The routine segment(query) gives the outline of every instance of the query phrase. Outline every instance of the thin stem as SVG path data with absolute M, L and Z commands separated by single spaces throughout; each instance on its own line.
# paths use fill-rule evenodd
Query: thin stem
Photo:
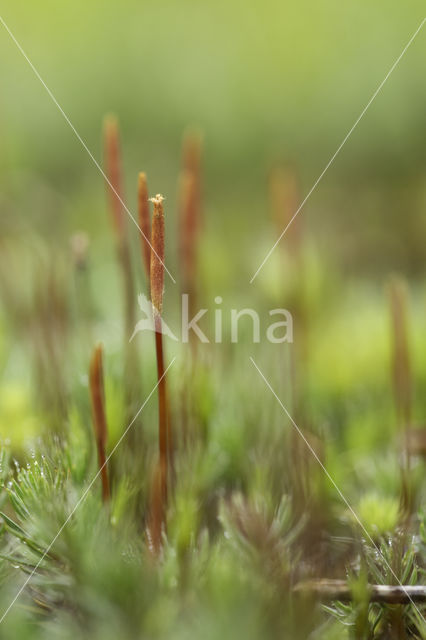
M 371 584 L 367 586 L 370 602 L 393 604 L 410 604 L 413 602 L 426 602 L 426 587 L 422 585 L 415 586 L 411 585 L 377 585 Z M 294 591 L 301 593 L 311 593 L 316 595 L 323 601 L 333 601 L 350 602 L 353 598 L 353 592 L 345 581 L 341 580 L 312 580 L 295 586 Z
M 124 197 L 123 193 L 122 164 L 118 123 L 112 115 L 105 119 L 104 129 L 105 167 L 109 181 L 113 188 L 108 186 L 108 191 L 113 223 L 116 239 L 118 259 L 122 269 L 125 301 L 125 319 L 126 345 L 135 325 L 135 306 L 134 283 L 131 260 L 131 253 L 127 230 L 127 218 L 123 205 Z
M 150 283 L 150 271 L 151 249 L 150 243 L 151 231 L 149 203 L 147 182 L 146 173 L 140 172 L 138 178 L 138 203 L 139 225 L 143 233 L 141 235 L 141 245 L 142 257 L 148 284 Z
M 161 491 L 161 495 L 164 501 L 167 501 L 168 456 L 167 417 L 167 401 L 166 378 L 164 375 L 164 363 L 163 342 L 161 328 L 161 316 L 155 313 L 155 339 L 157 366 L 157 376 L 159 381 L 158 388 L 159 424 L 159 446 L 160 468 L 161 480 L 160 478 Z
M 180 181 L 179 246 L 181 277 L 181 285 L 182 293 L 188 294 L 189 311 L 192 316 L 197 306 L 198 268 L 199 237 L 201 228 L 202 206 L 201 164 L 202 154 L 202 138 L 200 132 L 196 130 L 189 130 L 184 138 L 182 156 L 182 172 Z M 190 339 L 192 351 L 195 356 L 196 346 L 195 335 L 192 331 Z
M 401 501 L 404 517 L 408 518 L 411 513 L 413 505 L 413 488 L 410 478 L 410 466 L 409 429 L 411 425 L 412 409 L 412 393 L 413 387 L 411 361 L 409 345 L 408 312 L 407 293 L 404 281 L 395 277 L 390 281 L 389 290 L 390 306 L 393 340 L 393 358 L 392 365 L 395 405 L 398 423 L 404 439 L 404 443 L 401 470 Z
M 149 512 L 146 530 L 148 543 L 148 547 L 153 556 L 158 556 L 161 549 L 162 535 L 165 520 L 164 515 L 164 501 L 162 495 L 161 481 L 162 475 L 161 470 L 161 466 L 158 462 L 154 468 L 152 475 L 149 502 Z
M 106 418 L 104 388 L 104 383 L 102 355 L 102 346 L 98 344 L 93 353 L 90 365 L 90 391 L 93 421 L 98 457 L 99 468 L 101 472 L 102 492 L 102 498 L 103 502 L 107 502 L 110 498 L 110 490 L 106 459 L 107 423 Z
M 110 501 L 110 490 L 108 473 L 106 463 L 106 456 L 105 447 L 98 440 L 97 444 L 98 448 L 98 459 L 99 467 L 101 471 L 102 495 L 102 499 L 104 503 Z

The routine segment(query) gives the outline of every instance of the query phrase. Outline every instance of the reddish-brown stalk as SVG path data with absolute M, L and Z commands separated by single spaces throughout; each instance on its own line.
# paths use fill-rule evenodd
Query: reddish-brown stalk
M 109 180 L 108 189 L 113 222 L 116 238 L 118 255 L 123 275 L 125 295 L 125 319 L 126 335 L 131 335 L 135 324 L 135 299 L 130 247 L 127 232 L 127 215 L 125 210 L 122 181 L 122 165 L 118 124 L 115 117 L 110 116 L 105 119 L 104 128 L 104 146 L 106 174 Z
M 188 295 L 188 311 L 189 317 L 193 317 L 196 312 L 196 290 L 197 284 L 195 275 L 197 268 L 197 250 L 198 222 L 196 184 L 196 176 L 194 171 L 190 169 L 191 164 L 184 154 L 184 169 L 180 177 L 179 190 L 179 250 L 181 281 L 181 293 Z M 187 380 L 183 379 L 183 384 L 180 396 L 181 404 L 182 442 L 186 445 L 189 432 L 190 397 Z M 187 361 L 190 368 L 196 363 L 197 345 L 195 332 L 190 332 L 190 345 L 193 358 Z M 189 378 L 193 375 L 193 371 L 188 371 Z
M 412 384 L 411 363 L 409 347 L 407 313 L 407 293 L 405 283 L 397 278 L 393 278 L 389 285 L 389 294 L 393 341 L 392 367 L 395 403 L 398 425 L 402 433 L 404 445 L 404 455 L 402 459 L 401 474 L 401 507 L 402 517 L 408 519 L 412 512 L 414 496 L 409 474 L 410 468 L 410 434 L 412 403 Z
M 74 312 L 83 330 L 86 343 L 88 349 L 93 344 L 92 333 L 92 325 L 95 313 L 95 309 L 92 292 L 89 254 L 90 244 L 89 238 L 85 232 L 75 232 L 70 239 L 71 255 L 74 268 L 73 273 L 74 277 L 75 297 L 75 310 Z
M 110 499 L 110 491 L 106 459 L 107 426 L 105 406 L 103 364 L 103 357 L 102 346 L 98 345 L 93 352 L 90 367 L 89 380 L 94 432 L 96 441 L 98 456 L 98 461 L 102 484 L 102 498 L 105 503 Z
M 125 237 L 126 223 L 125 213 L 123 205 L 122 168 L 118 121 L 114 116 L 110 115 L 105 118 L 104 125 L 104 147 L 106 174 L 109 181 L 108 190 L 114 227 L 119 242 L 123 242 Z
M 155 340 L 157 364 L 159 410 L 159 456 L 161 495 L 165 506 L 167 499 L 168 469 L 168 460 L 172 453 L 172 442 L 170 424 L 168 413 L 167 388 L 165 374 L 162 332 L 162 315 L 164 280 L 164 213 L 163 202 L 164 198 L 160 195 L 156 195 L 152 200 L 154 207 L 152 222 L 151 242 L 152 246 L 150 265 L 150 280 L 151 300 L 153 308 L 155 332 Z
M 161 318 L 163 301 L 164 281 L 164 212 L 163 203 L 164 199 L 162 195 L 158 194 L 151 200 L 154 206 L 152 221 L 151 244 L 152 248 L 150 258 L 150 281 L 151 299 L 156 318 Z
M 269 198 L 271 215 L 278 238 L 285 232 L 285 236 L 280 243 L 281 250 L 279 257 L 283 263 L 278 266 L 279 272 L 287 274 L 285 297 L 286 305 L 290 305 L 294 320 L 295 339 L 289 354 L 289 370 L 293 409 L 296 421 L 302 428 L 305 437 L 319 452 L 323 444 L 309 429 L 303 398 L 304 381 L 307 377 L 308 355 L 308 315 L 304 297 L 304 286 L 306 278 L 304 274 L 304 265 L 302 247 L 303 241 L 301 225 L 301 216 L 294 217 L 300 205 L 300 190 L 297 172 L 290 164 L 274 166 L 269 177 Z M 297 433 L 293 432 L 290 437 L 292 488 L 295 508 L 299 514 L 309 512 L 311 526 L 307 529 L 306 541 L 308 546 L 314 545 L 324 528 L 324 522 L 320 515 L 321 505 L 319 500 L 313 501 L 308 509 L 310 488 L 315 480 L 313 473 L 305 454 L 305 447 Z
M 180 213 L 180 254 L 182 281 L 182 293 L 188 294 L 190 298 L 189 302 L 191 303 L 195 293 L 196 250 L 197 228 L 196 203 L 196 186 L 195 177 L 193 173 L 187 170 L 182 173 L 180 180 L 180 201 L 179 205 Z
M 146 173 L 140 172 L 138 178 L 138 203 L 139 225 L 142 232 L 141 235 L 141 243 L 142 259 L 144 266 L 148 284 L 150 283 L 150 268 L 151 252 L 150 241 L 151 229 L 149 200 Z
M 193 311 L 196 307 L 198 245 L 202 213 L 201 157 L 202 153 L 202 139 L 199 132 L 192 130 L 185 135 L 183 143 L 182 160 L 182 173 L 180 181 L 180 211 L 179 234 L 179 251 L 181 264 L 182 292 L 188 294 L 189 312 Z
M 308 317 L 303 296 L 304 268 L 302 248 L 303 241 L 300 215 L 291 222 L 300 204 L 300 192 L 299 181 L 296 170 L 288 164 L 275 166 L 270 175 L 269 186 L 270 206 L 273 219 L 278 237 L 287 229 L 285 236 L 281 242 L 281 256 L 287 258 L 283 268 L 290 278 L 290 286 L 286 293 L 287 304 L 291 304 L 294 321 L 295 339 L 290 356 L 291 378 L 293 401 L 293 410 L 297 420 L 304 424 L 305 418 L 302 409 L 302 383 L 308 360 Z
M 402 429 L 409 429 L 411 418 L 412 386 L 411 365 L 409 347 L 407 319 L 407 294 L 405 285 L 400 279 L 394 278 L 389 285 L 389 293 L 393 341 L 393 348 L 392 365 L 395 403 L 399 424 Z
M 270 193 L 272 214 L 279 236 L 286 228 L 286 243 L 281 243 L 282 247 L 288 248 L 293 258 L 299 260 L 300 256 L 302 235 L 301 222 L 302 218 L 298 215 L 292 220 L 300 205 L 300 190 L 299 181 L 296 172 L 293 168 L 286 166 L 278 166 L 273 169 L 270 178 Z

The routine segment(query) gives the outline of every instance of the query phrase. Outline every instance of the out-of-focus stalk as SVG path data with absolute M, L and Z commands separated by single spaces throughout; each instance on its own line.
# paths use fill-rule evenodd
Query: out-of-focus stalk
M 106 418 L 104 388 L 103 363 L 103 355 L 102 346 L 98 345 L 94 350 L 91 361 L 89 378 L 91 403 L 92 407 L 93 424 L 98 454 L 98 461 L 102 484 L 102 501 L 107 502 L 110 498 L 110 491 L 108 473 L 106 461 L 107 423 Z
M 272 171 L 270 177 L 270 196 L 272 215 L 279 237 L 286 228 L 286 240 L 280 243 L 282 248 L 289 252 L 294 260 L 299 261 L 300 257 L 302 237 L 302 216 L 298 215 L 292 220 L 300 205 L 300 189 L 298 177 L 296 172 L 292 167 L 286 166 L 277 166 Z
M 118 256 L 123 276 L 123 280 L 125 300 L 125 327 L 127 342 L 132 333 L 135 323 L 135 297 L 130 248 L 127 231 L 127 215 L 123 204 L 124 200 L 122 181 L 122 165 L 118 124 L 116 117 L 109 116 L 105 119 L 104 128 L 104 141 L 106 173 L 109 181 L 108 191 L 116 240 Z
M 407 314 L 407 294 L 406 287 L 403 281 L 397 278 L 393 278 L 389 284 L 389 294 L 392 330 L 392 370 L 394 390 L 395 404 L 398 419 L 401 429 L 407 429 L 410 425 L 411 420 L 412 388 L 411 363 L 409 348 Z
M 412 415 L 412 393 L 413 389 L 408 331 L 407 292 L 405 282 L 395 277 L 390 280 L 388 289 L 389 295 L 392 330 L 392 370 L 395 404 L 398 424 L 403 440 L 403 454 L 401 470 L 401 504 L 403 517 L 409 518 L 413 508 L 413 488 L 410 478 L 410 431 Z
M 138 178 L 138 208 L 139 226 L 142 232 L 141 235 L 141 242 L 142 260 L 144 265 L 148 286 L 150 285 L 150 269 L 151 253 L 150 240 L 151 232 L 149 200 L 146 173 L 140 172 Z
M 179 250 L 181 274 L 181 285 L 182 293 L 188 294 L 189 313 L 192 315 L 197 306 L 198 272 L 199 237 L 201 228 L 202 206 L 201 162 L 202 152 L 202 137 L 198 131 L 191 130 L 184 136 L 182 158 L 182 170 L 179 188 Z

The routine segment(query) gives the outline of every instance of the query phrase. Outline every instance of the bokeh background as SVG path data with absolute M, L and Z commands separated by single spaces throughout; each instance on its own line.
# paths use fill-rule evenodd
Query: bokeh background
M 27 2 L 4 0 L 0 14 L 99 163 L 103 164 L 102 125 L 105 115 L 112 112 L 119 118 L 122 138 L 126 201 L 135 215 L 137 172 L 146 170 L 151 193 L 162 192 L 166 197 L 167 233 L 167 266 L 177 275 L 177 195 L 183 133 L 189 125 L 201 128 L 204 138 L 204 238 L 199 272 L 206 305 L 219 293 L 225 306 L 269 308 L 285 303 L 294 312 L 290 290 L 305 290 L 311 334 L 310 374 L 305 393 L 320 415 L 314 421 L 333 420 L 346 435 L 345 448 L 389 437 L 386 428 L 371 431 L 371 423 L 390 424 L 393 413 L 390 378 L 391 344 L 385 286 L 390 272 L 407 277 L 411 293 L 412 339 L 417 381 L 426 380 L 426 366 L 420 354 L 424 340 L 424 240 L 426 233 L 426 85 L 424 81 L 426 30 L 420 32 L 301 212 L 307 268 L 301 275 L 281 263 L 286 237 L 251 286 L 248 282 L 278 234 L 270 212 L 269 175 L 275 164 L 290 163 L 299 175 L 302 197 L 307 193 L 423 19 L 423 2 L 317 2 L 157 1 Z M 52 263 L 54 271 L 69 270 L 71 235 L 82 230 L 89 236 L 92 288 L 98 312 L 95 334 L 119 360 L 122 346 L 122 287 L 103 178 L 3 26 L 0 30 L 1 87 L 0 108 L 0 195 L 3 277 L 9 297 L 2 300 L 2 410 L 0 422 L 2 436 L 13 434 L 41 431 L 31 409 L 34 400 L 25 341 L 27 325 L 19 319 L 32 314 L 32 292 L 45 278 L 43 263 Z M 89 347 L 76 336 L 84 357 L 76 368 L 68 356 L 71 380 L 83 378 Z M 141 291 L 144 285 L 139 259 L 137 229 L 130 223 L 135 268 Z M 177 303 L 178 293 L 166 278 L 166 308 Z M 423 421 L 425 410 L 421 392 L 417 397 L 418 421 Z M 368 405 L 360 428 L 358 400 Z M 347 425 L 333 402 L 350 415 Z M 267 344 L 262 359 L 270 360 Z
M 240 237 L 240 248 L 248 258 L 241 262 L 241 274 L 253 272 L 273 236 L 265 240 L 266 184 L 269 167 L 278 160 L 295 162 L 306 194 L 424 17 L 423 2 L 348 2 L 303 0 L 299 2 L 153 1 L 29 2 L 5 0 L 0 13 L 97 159 L 101 160 L 100 130 L 105 113 L 115 112 L 121 120 L 125 158 L 128 201 L 134 211 L 136 174 L 141 168 L 147 171 L 152 191 L 161 191 L 174 202 L 182 132 L 190 124 L 200 125 L 205 135 L 207 215 L 209 229 L 231 252 L 236 232 Z M 307 204 L 303 213 L 322 251 L 331 252 L 342 267 L 349 272 L 383 273 L 392 268 L 417 275 L 423 270 L 426 194 L 425 132 L 426 90 L 424 79 L 426 36 L 421 32 Z M 101 235 L 106 227 L 104 185 L 98 172 L 3 27 L 0 34 L 1 81 L 0 122 L 1 147 L 0 174 L 2 209 L 7 206 L 12 226 L 18 220 L 57 241 L 79 227 Z

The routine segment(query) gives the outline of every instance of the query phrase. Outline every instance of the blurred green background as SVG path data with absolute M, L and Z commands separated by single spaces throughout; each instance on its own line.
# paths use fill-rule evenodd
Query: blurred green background
M 132 639 L 142 624 L 151 637 L 188 637 L 186 613 L 176 634 L 180 605 L 176 597 L 177 580 L 193 585 L 195 597 L 183 600 L 189 612 L 197 610 L 196 628 L 211 627 L 210 638 L 236 637 L 235 628 L 256 638 L 255 615 L 264 624 L 265 614 L 285 618 L 282 599 L 271 610 L 271 579 L 258 582 L 258 566 L 244 563 L 222 516 L 219 499 L 241 492 L 253 501 L 255 520 L 284 536 L 274 511 L 288 493 L 311 520 L 316 539 L 303 543 L 321 556 L 320 565 L 335 557 L 346 577 L 340 542 L 354 527 L 345 506 L 304 448 L 296 450 L 293 426 L 248 358 L 254 358 L 275 392 L 313 443 L 331 476 L 357 510 L 368 531 L 388 532 L 397 527 L 404 447 L 393 380 L 396 343 L 385 285 L 393 271 L 406 279 L 407 299 L 399 310 L 407 315 L 407 358 L 411 355 L 410 418 L 403 428 L 423 438 L 426 413 L 426 288 L 424 251 L 426 232 L 426 25 L 418 35 L 300 213 L 303 230 L 299 251 L 287 236 L 251 286 L 250 279 L 277 237 L 268 187 L 272 167 L 289 163 L 300 176 L 302 198 L 307 194 L 426 15 L 423 1 L 302 1 L 76 0 L 72 2 L 3 0 L 0 14 L 96 159 L 103 166 L 102 125 L 105 114 L 114 113 L 120 118 L 127 204 L 136 217 L 137 172 L 146 170 L 150 192 L 166 195 L 166 264 L 178 281 L 175 288 L 166 277 L 164 320 L 176 331 L 180 319 L 177 202 L 183 135 L 188 126 L 197 125 L 204 133 L 204 225 L 196 274 L 197 304 L 210 309 L 201 326 L 212 339 L 215 295 L 223 297 L 224 343 L 201 345 L 191 355 L 186 344 L 165 341 L 166 361 L 178 356 L 168 379 L 178 455 L 175 513 L 171 509 L 169 555 L 158 583 L 147 582 L 145 569 L 132 578 L 121 546 L 109 542 L 102 519 L 88 500 L 66 542 L 63 566 L 70 567 L 71 589 L 63 580 L 61 567 L 58 583 L 72 603 L 87 599 L 103 640 L 128 624 Z M 110 452 L 156 383 L 156 362 L 152 334 L 140 335 L 131 343 L 123 307 L 124 290 L 103 178 L 6 30 L 0 24 L 0 438 L 22 462 L 29 445 L 43 452 L 40 436 L 62 435 L 70 449 L 61 465 L 72 470 L 58 493 L 40 494 L 40 524 L 33 528 L 44 549 L 46 496 L 55 495 L 62 523 L 63 494 L 78 495 L 96 467 L 87 372 L 93 345 L 100 340 L 105 347 L 105 392 Z M 113 497 L 138 557 L 158 439 L 155 395 L 112 460 Z M 273 345 L 264 338 L 270 310 L 284 305 L 294 314 L 295 344 Z M 262 326 L 261 344 L 254 344 L 247 322 L 237 344 L 230 342 L 229 307 L 258 309 Z M 137 228 L 130 223 L 135 292 L 146 291 Z M 69 239 L 78 231 L 86 231 L 91 246 L 84 269 L 73 263 Z M 74 636 L 74 605 L 57 618 L 60 637 Z M 418 497 L 425 468 L 418 457 L 411 470 Z M 127 350 L 134 355 L 142 375 L 128 375 Z M 329 551 L 316 543 L 326 531 L 335 537 Z M 186 573 L 186 552 L 194 555 L 194 574 Z M 292 553 L 288 567 L 310 565 Z M 92 570 L 99 553 L 101 572 Z M 52 518 L 50 538 L 59 527 Z M 3 459 L 4 480 L 10 471 Z
M 120 121 L 125 172 L 125 196 L 135 216 L 137 173 L 146 170 L 151 194 L 161 191 L 166 197 L 167 234 L 166 261 L 177 278 L 177 190 L 183 133 L 189 125 L 198 125 L 204 133 L 205 224 L 200 278 L 207 307 L 218 293 L 224 297 L 224 308 L 253 306 L 262 310 L 284 304 L 294 313 L 293 289 L 306 296 L 310 317 L 311 346 L 312 413 L 326 411 L 330 395 L 354 397 L 385 388 L 390 393 L 390 346 L 388 309 L 383 286 L 392 271 L 407 276 L 412 294 L 414 369 L 419 383 L 426 378 L 426 369 L 421 357 L 424 340 L 424 239 L 426 235 L 426 87 L 423 68 L 426 57 L 426 26 L 419 34 L 300 213 L 304 229 L 304 274 L 298 274 L 277 249 L 252 286 L 249 280 L 276 239 L 278 231 L 271 218 L 268 177 L 274 164 L 291 162 L 299 173 L 304 198 L 424 18 L 422 2 L 391 3 L 285 2 L 230 2 L 112 1 L 27 3 L 5 0 L 0 14 L 99 163 L 103 164 L 101 132 L 105 113 L 114 112 Z M 0 106 L 0 230 L 10 250 L 3 250 L 3 269 L 19 305 L 45 276 L 36 270 L 40 254 L 47 263 L 70 265 L 69 239 L 78 229 L 89 233 L 93 293 L 99 313 L 93 339 L 104 341 L 108 352 L 122 349 L 122 292 L 104 180 L 4 27 L 0 27 L 1 91 Z M 27 356 L 20 352 L 24 332 L 13 318 L 1 342 L 4 379 L 21 386 L 28 376 Z M 14 386 L 3 395 L 6 415 L 31 414 Z M 130 223 L 138 291 L 144 291 L 137 229 Z M 180 292 L 166 279 L 166 312 L 175 306 Z M 39 430 L 29 419 L 14 420 L 24 434 Z M 358 422 L 347 438 L 361 441 Z M 418 398 L 417 420 L 424 418 L 424 402 Z M 12 420 L 0 416 L 4 434 Z M 81 340 L 80 351 L 87 356 L 87 344 Z M 74 370 L 86 371 L 84 358 Z M 5 300 L 4 313 L 10 316 L 10 304 Z
M 101 160 L 100 126 L 106 112 L 115 112 L 121 120 L 126 169 L 126 191 L 131 209 L 135 209 L 137 171 L 146 169 L 152 192 L 162 191 L 174 203 L 182 133 L 188 124 L 198 124 L 205 133 L 207 218 L 208 231 L 231 249 L 237 232 L 241 249 L 249 255 L 241 270 L 251 276 L 275 235 L 265 231 L 267 219 L 267 175 L 272 164 L 279 160 L 295 162 L 306 194 L 424 17 L 424 2 L 399 2 L 275 1 L 249 2 L 209 1 L 111 1 L 69 2 L 4 0 L 1 15 L 97 159 Z M 423 268 L 423 251 L 426 228 L 426 86 L 424 79 L 426 32 L 421 31 L 305 207 L 303 215 L 321 250 L 333 255 L 347 272 L 386 273 L 390 268 L 417 275 Z M 3 224 L 13 225 L 18 219 L 53 239 L 65 238 L 78 227 L 99 234 L 109 227 L 105 214 L 105 192 L 102 178 L 3 27 L 0 31 L 1 84 L 0 115 L 0 175 L 2 210 L 11 213 Z

